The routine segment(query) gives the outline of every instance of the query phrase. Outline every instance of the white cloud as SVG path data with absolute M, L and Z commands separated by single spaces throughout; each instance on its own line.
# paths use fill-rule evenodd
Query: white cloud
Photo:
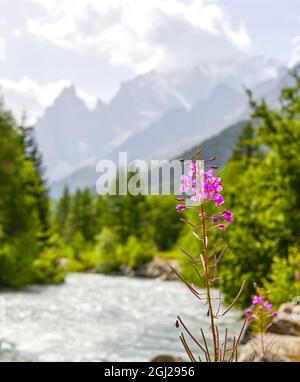
M 96 105 L 98 101 L 97 97 L 94 96 L 87 93 L 83 90 L 78 88 L 76 88 L 76 95 L 83 100 L 85 104 L 89 109 L 93 109 Z
M 6 43 L 5 39 L 1 36 L 0 37 L 0 62 L 5 60 L 6 58 Z
M 289 62 L 289 67 L 292 67 L 299 63 L 300 63 L 300 36 L 295 36 L 297 37 L 294 37 L 291 44 L 292 44 L 292 49 L 291 56 Z
M 18 81 L 14 81 L 0 78 L 0 85 L 1 93 L 4 97 L 5 105 L 11 110 L 12 110 L 17 120 L 20 121 L 24 112 L 26 113 L 27 123 L 34 124 L 38 118 L 42 116 L 46 108 L 52 104 L 55 99 L 65 87 L 70 86 L 70 81 L 66 80 L 60 80 L 56 82 L 50 82 L 46 84 L 39 84 L 28 77 L 24 77 Z M 77 95 L 90 107 L 94 106 L 96 102 L 96 98 L 79 89 L 80 90 L 76 90 Z
M 193 66 L 200 61 L 212 62 L 221 60 L 225 61 L 236 58 L 251 49 L 251 44 L 245 27 L 233 28 L 229 16 L 216 0 L 154 0 L 148 1 L 120 0 L 31 0 L 40 5 L 40 12 L 33 18 L 28 18 L 27 29 L 30 34 L 41 40 L 46 40 L 54 44 L 65 48 L 108 57 L 113 65 L 125 65 L 134 69 L 140 73 L 154 69 L 167 70 L 183 67 Z

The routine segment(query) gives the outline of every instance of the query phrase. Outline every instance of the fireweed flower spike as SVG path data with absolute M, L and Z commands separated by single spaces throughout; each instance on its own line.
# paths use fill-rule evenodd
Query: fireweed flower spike
M 186 219 L 182 219 L 182 221 L 192 227 L 194 236 L 199 240 L 199 251 L 194 255 L 189 254 L 187 251 L 181 248 L 182 252 L 191 260 L 196 273 L 205 290 L 200 292 L 195 286 L 184 279 L 176 270 L 172 268 L 178 277 L 183 281 L 190 291 L 200 302 L 204 304 L 210 329 L 208 334 L 201 329 L 202 340 L 197 339 L 189 330 L 180 317 L 177 317 L 178 326 L 182 329 L 180 339 L 191 361 L 194 362 L 199 358 L 194 356 L 185 337 L 186 334 L 192 342 L 193 341 L 203 354 L 206 361 L 223 362 L 227 361 L 232 362 L 237 360 L 237 351 L 240 338 L 248 320 L 248 316 L 245 320 L 238 336 L 232 337 L 234 342 L 230 343 L 227 328 L 225 334 L 224 339 L 222 339 L 216 322 L 226 315 L 234 305 L 242 292 L 244 285 L 244 281 L 234 301 L 222 312 L 220 312 L 222 304 L 222 295 L 221 291 L 217 291 L 217 296 L 212 290 L 213 284 L 218 278 L 217 274 L 219 263 L 225 251 L 224 247 L 219 254 L 216 253 L 218 245 L 212 245 L 208 239 L 208 234 L 211 229 L 214 228 L 224 231 L 227 225 L 233 222 L 233 213 L 225 209 L 217 210 L 211 215 L 207 213 L 206 204 L 212 204 L 215 208 L 224 204 L 224 199 L 222 195 L 223 188 L 220 177 L 216 177 L 210 164 L 209 169 L 205 172 L 205 163 L 213 161 L 215 156 L 207 161 L 200 161 L 200 148 L 197 148 L 196 161 L 189 163 L 187 174 L 181 176 L 181 182 L 180 191 L 183 195 L 187 205 L 183 205 L 182 198 L 176 200 L 181 203 L 176 207 L 177 211 L 181 212 L 192 205 L 191 211 L 195 211 L 199 220 L 199 224 L 193 224 Z M 212 344 L 212 353 L 209 348 L 210 342 L 205 338 L 211 334 Z
M 259 355 L 263 361 L 265 359 L 268 348 L 265 339 L 267 335 L 267 330 L 272 324 L 272 319 L 278 316 L 278 312 L 272 312 L 272 305 L 269 301 L 265 299 L 266 292 L 261 288 L 255 286 L 257 290 L 258 294 L 253 297 L 252 302 L 252 307 L 244 311 L 247 320 L 251 322 L 251 327 L 253 326 L 254 330 L 259 333 L 260 343 L 260 349 L 261 353 Z

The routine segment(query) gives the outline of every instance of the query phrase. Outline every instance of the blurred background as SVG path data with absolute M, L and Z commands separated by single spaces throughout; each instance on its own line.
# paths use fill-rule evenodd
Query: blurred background
M 182 247 L 199 256 L 198 243 L 193 241 L 190 229 L 181 222 L 173 196 L 100 196 L 96 194 L 96 163 L 102 159 L 118 160 L 119 151 L 127 152 L 129 159 L 170 159 L 191 157 L 200 143 L 204 159 L 216 155 L 216 164 L 224 185 L 225 207 L 233 211 L 235 221 L 227 231 L 213 235 L 213 240 L 219 235 L 228 249 L 222 265 L 220 286 L 226 299 L 232 299 L 244 278 L 248 283 L 237 309 L 227 317 L 222 327 L 238 328 L 242 310 L 250 305 L 254 281 L 269 291 L 270 300 L 276 308 L 300 295 L 300 256 L 299 252 L 300 214 L 299 176 L 300 124 L 299 120 L 300 4 L 297 0 L 151 0 L 0 0 L 0 83 L 1 95 L 0 118 L 0 283 L 1 291 L 0 360 L 62 361 L 67 360 L 146 361 L 161 353 L 185 357 L 174 325 L 177 313 L 181 313 L 195 330 L 204 325 L 206 309 L 199 305 L 170 271 L 170 264 L 180 270 L 189 281 L 195 281 L 192 266 L 178 248 Z M 295 323 L 295 333 L 300 334 L 300 322 Z

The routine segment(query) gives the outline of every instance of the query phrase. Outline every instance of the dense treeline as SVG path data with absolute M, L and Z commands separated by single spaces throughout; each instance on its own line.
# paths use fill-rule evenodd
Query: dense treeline
M 68 253 L 71 253 L 71 270 L 81 270 L 95 268 L 103 272 L 117 271 L 125 267 L 134 268 L 147 261 L 152 259 L 157 250 L 169 250 L 177 240 L 182 226 L 178 220 L 173 197 L 149 196 L 94 196 L 89 189 L 78 190 L 72 197 L 66 187 L 61 198 L 57 203 L 54 221 L 54 228 Z
M 30 283 L 55 283 L 63 281 L 66 272 L 94 269 L 104 272 L 118 271 L 125 267 L 134 268 L 152 258 L 157 250 L 169 250 L 177 240 L 181 227 L 175 208 L 175 202 L 172 197 L 116 196 L 96 196 L 90 189 L 78 190 L 71 196 L 67 187 L 59 201 L 50 203 L 42 163 L 42 159 L 35 142 L 33 129 L 18 126 L 10 113 L 1 106 L 0 111 L 0 279 L 0 285 L 18 288 Z
M 0 105 L 0 222 L 0 285 L 19 287 L 38 279 L 33 265 L 45 244 L 48 228 L 48 199 L 46 187 L 43 179 L 39 154 L 32 138 L 30 129 L 27 130 L 21 127 L 17 126 L 11 114 L 4 110 L 2 105 Z
M 175 209 L 174 197 L 158 196 L 97 196 L 89 189 L 78 190 L 71 195 L 67 186 L 58 202 L 50 201 L 44 174 L 41 157 L 34 139 L 33 129 L 18 127 L 11 115 L 1 106 L 0 115 L 0 285 L 18 288 L 30 283 L 60 283 L 68 271 L 83 271 L 91 269 L 109 273 L 137 267 L 157 255 L 180 258 L 180 265 L 186 278 L 191 278 L 190 262 L 185 260 L 177 248 L 181 246 L 199 256 L 197 240 L 191 239 L 190 232 L 182 223 Z M 253 282 L 263 285 L 270 291 L 270 298 L 276 305 L 300 294 L 300 257 L 299 253 L 300 211 L 300 167 L 298 157 L 300 149 L 300 80 L 295 76 L 295 86 L 282 90 L 279 107 L 272 109 L 263 102 L 255 103 L 251 98 L 252 118 L 244 127 L 231 158 L 221 172 L 225 193 L 226 207 L 234 212 L 234 222 L 223 235 L 223 239 L 228 248 L 221 267 L 222 288 L 228 298 L 232 298 L 244 278 L 247 282 L 247 287 L 240 302 L 246 306 L 253 290 Z
M 223 279 L 223 289 L 231 299 L 238 289 L 242 279 L 247 281 L 247 288 L 241 300 L 244 305 L 248 304 L 250 296 L 253 291 L 253 282 L 263 285 L 270 291 L 270 299 L 277 305 L 299 295 L 300 291 L 300 165 L 298 157 L 300 150 L 300 78 L 295 74 L 295 86 L 282 89 L 279 105 L 276 109 L 271 108 L 263 101 L 256 103 L 251 96 L 252 116 L 252 122 L 246 125 L 235 148 L 232 158 L 226 166 L 222 175 L 229 207 L 234 211 L 235 223 L 230 228 L 224 238 L 229 247 L 224 260 L 221 275 Z

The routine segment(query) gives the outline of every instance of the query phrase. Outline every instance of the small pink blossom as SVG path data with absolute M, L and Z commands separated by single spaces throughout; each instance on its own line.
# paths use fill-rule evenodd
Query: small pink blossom
M 180 212 L 184 211 L 186 208 L 186 206 L 184 205 L 177 205 L 176 208 L 177 211 Z
M 213 215 L 212 220 L 214 224 L 218 223 L 219 219 L 215 216 L 214 217 Z
M 232 212 L 231 212 L 227 210 L 223 210 L 222 213 L 222 217 L 225 221 L 230 223 L 233 222 L 233 216 Z
M 272 304 L 268 301 L 266 300 L 263 304 L 263 305 L 267 311 L 270 311 L 272 306 Z
M 189 167 L 189 171 L 188 173 L 189 177 L 193 177 L 196 173 L 196 163 L 192 162 L 191 162 Z
M 260 296 L 254 296 L 253 300 L 252 301 L 252 305 L 262 304 L 262 297 Z
M 214 201 L 216 206 L 219 206 L 223 204 L 224 203 L 224 199 L 222 195 L 214 194 L 213 195 L 213 199 Z
M 201 193 L 197 193 L 191 197 L 191 200 L 194 201 L 201 201 L 202 199 L 202 194 Z
M 184 175 L 181 176 L 181 181 L 180 192 L 183 193 L 184 193 L 188 192 L 190 184 L 190 180 L 188 176 Z

